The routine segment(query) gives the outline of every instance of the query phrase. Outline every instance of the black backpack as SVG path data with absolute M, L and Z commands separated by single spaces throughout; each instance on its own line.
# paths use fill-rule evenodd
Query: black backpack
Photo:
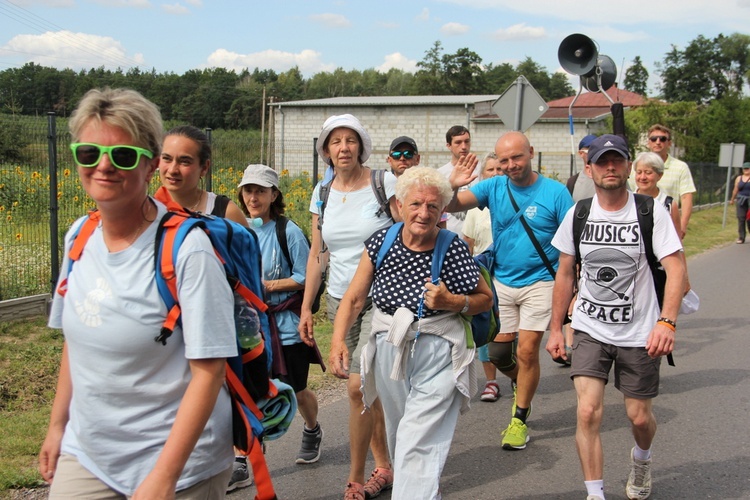
M 286 229 L 289 219 L 284 216 L 279 216 L 276 220 L 276 236 L 284 256 L 290 268 L 293 268 L 293 264 L 290 253 L 287 240 Z M 317 313 L 320 308 L 321 297 L 325 291 L 326 287 L 325 280 L 322 280 L 312 305 L 312 313 Z M 309 248 L 310 244 L 309 239 L 305 236 Z
M 653 219 L 654 197 L 634 193 L 636 206 L 637 218 L 640 229 L 648 263 L 651 272 L 659 306 L 662 306 L 666 281 L 666 272 L 661 266 L 653 251 Z M 573 222 L 573 234 L 575 249 L 575 260 L 577 269 L 580 269 L 581 260 L 580 249 L 580 243 L 583 231 L 587 222 L 593 198 L 587 198 L 577 202 Z M 675 366 L 671 352 L 667 356 L 668 364 Z M 666 203 L 671 205 L 672 197 L 667 197 Z

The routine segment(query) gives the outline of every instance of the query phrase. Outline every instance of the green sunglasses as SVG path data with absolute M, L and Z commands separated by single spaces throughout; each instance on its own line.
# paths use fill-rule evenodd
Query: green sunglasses
M 142 155 L 152 160 L 154 154 L 148 150 L 134 146 L 126 145 L 119 145 L 107 146 L 91 143 L 72 143 L 70 147 L 77 165 L 88 168 L 95 167 L 100 163 L 103 153 L 107 154 L 112 165 L 121 170 L 131 170 L 137 167 L 141 159 Z

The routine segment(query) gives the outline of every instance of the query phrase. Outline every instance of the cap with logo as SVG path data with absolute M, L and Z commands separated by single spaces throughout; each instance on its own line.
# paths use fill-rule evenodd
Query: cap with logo
M 615 151 L 626 159 L 630 159 L 627 143 L 622 137 L 610 134 L 605 134 L 593 140 L 589 146 L 588 155 L 588 160 L 589 164 L 596 163 L 603 154 L 609 151 Z

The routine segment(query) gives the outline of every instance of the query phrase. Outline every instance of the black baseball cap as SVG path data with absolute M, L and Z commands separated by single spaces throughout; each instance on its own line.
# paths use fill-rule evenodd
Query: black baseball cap
M 418 149 L 415 141 L 411 138 L 407 136 L 400 136 L 395 139 L 391 143 L 389 151 L 393 151 L 402 144 L 406 144 L 413 149 L 414 153 L 418 153 Z

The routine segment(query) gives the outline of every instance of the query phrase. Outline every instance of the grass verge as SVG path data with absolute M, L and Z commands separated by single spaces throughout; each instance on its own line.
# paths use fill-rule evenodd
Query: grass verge
M 62 335 L 58 332 L 45 327 L 45 317 L 0 323 L 0 498 L 8 498 L 12 489 L 35 487 L 42 483 L 36 468 L 36 456 L 44 438 L 55 388 L 58 367 L 62 346 Z M 731 213 L 726 228 L 722 228 L 723 207 L 719 206 L 693 213 L 685 246 L 688 257 L 711 249 L 729 244 L 736 239 L 736 220 Z M 332 327 L 325 318 L 324 306 L 316 317 L 316 337 L 322 354 L 325 360 L 329 351 Z M 316 391 L 326 390 L 341 384 L 338 380 L 323 372 L 317 364 L 310 368 L 309 387 Z

